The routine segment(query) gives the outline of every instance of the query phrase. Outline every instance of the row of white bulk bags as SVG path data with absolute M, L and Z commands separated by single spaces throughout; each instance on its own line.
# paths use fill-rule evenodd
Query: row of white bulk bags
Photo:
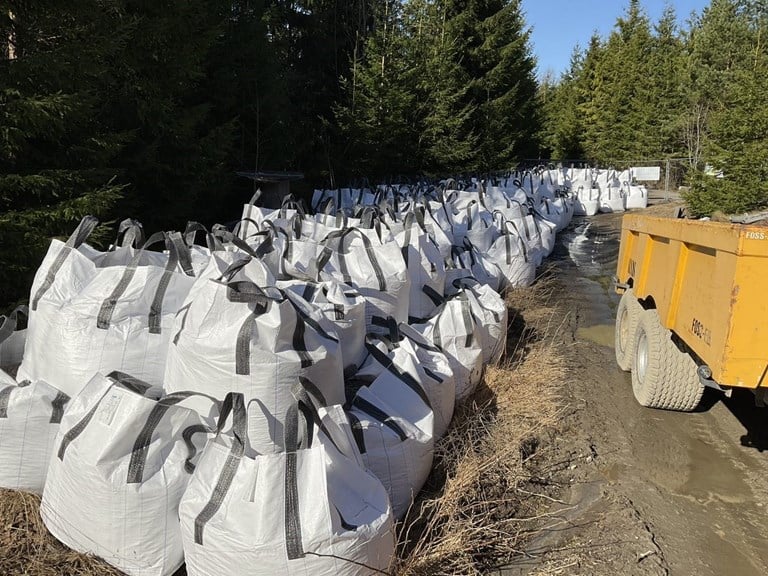
M 196 411 L 179 405 L 191 395 L 184 393 L 163 395 L 162 388 L 150 385 L 120 373 L 112 373 L 109 377 L 97 373 L 68 405 L 57 434 L 40 507 L 41 516 L 50 533 L 67 546 L 82 553 L 95 554 L 130 576 L 170 576 L 183 564 L 184 558 L 179 521 L 179 503 L 211 430 Z M 210 416 L 215 416 L 217 402 L 208 400 Z
M 259 453 L 270 453 L 282 450 L 282 419 L 292 401 L 290 390 L 297 378 L 305 377 L 315 382 L 328 403 L 342 403 L 344 399 L 344 367 L 340 344 L 334 325 L 319 309 L 291 291 L 277 288 L 273 277 L 261 261 L 240 253 L 214 251 L 208 266 L 190 292 L 173 327 L 173 339 L 169 347 L 164 382 L 168 391 L 193 390 L 221 398 L 230 392 L 242 393 L 250 405 L 249 434 L 252 450 Z
M 248 428 L 244 396 L 236 393 L 229 393 L 224 401 L 218 434 L 208 443 L 181 502 L 179 513 L 188 576 L 235 574 L 242 576 L 270 576 L 277 574 L 311 576 L 355 576 L 387 571 L 395 551 L 392 510 L 384 486 L 365 469 L 348 421 L 340 405 L 315 408 L 307 395 L 294 392 L 299 401 L 291 405 L 286 412 L 282 443 L 286 448 L 285 452 L 252 455 L 247 452 Z M 223 423 L 232 414 L 232 434 L 222 434 Z
M 18 317 L 21 315 L 28 319 L 29 311 L 27 306 L 22 305 L 17 307 L 7 316 L 0 316 L 0 367 L 5 366 L 15 366 L 22 362 L 27 333 L 27 329 L 18 329 Z
M 31 292 L 30 315 L 24 358 L 18 372 L 18 380 L 44 380 L 70 396 L 74 396 L 95 373 L 116 370 L 126 371 L 153 384 L 161 385 L 170 330 L 176 315 L 194 282 L 195 266 L 199 271 L 203 261 L 193 261 L 190 252 L 179 233 L 158 233 L 149 238 L 140 251 L 121 246 L 110 252 L 99 252 L 84 243 L 97 222 L 95 218 L 85 217 L 66 243 L 54 239 L 34 279 Z M 168 253 L 152 252 L 145 249 L 157 243 L 164 243 Z
M 18 383 L 5 372 L 0 371 L 0 487 L 10 489 L 42 493 L 55 440 L 69 397 L 43 381 L 30 382 L 24 381 Z

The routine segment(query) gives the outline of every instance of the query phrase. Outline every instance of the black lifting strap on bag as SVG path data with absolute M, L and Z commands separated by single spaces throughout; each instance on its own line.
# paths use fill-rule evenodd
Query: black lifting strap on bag
M 373 338 L 366 336 L 366 348 L 372 357 L 389 372 L 417 394 L 427 407 L 432 408 L 429 398 L 420 382 L 408 372 L 400 370 L 389 356 L 381 351 L 375 344 Z
M 248 315 L 238 331 L 235 353 L 236 375 L 250 375 L 250 347 L 253 333 L 253 329 L 258 317 L 268 312 L 272 302 L 283 302 L 287 300 L 295 311 L 295 327 L 292 340 L 294 350 L 300 355 L 302 369 L 311 366 L 314 362 L 308 350 L 305 337 L 307 324 L 311 327 L 320 337 L 338 343 L 338 338 L 327 333 L 322 327 L 294 298 L 290 291 L 286 292 L 275 287 L 262 288 L 249 281 L 228 282 L 227 298 L 233 302 L 243 302 L 254 305 L 252 313 Z
M 375 250 L 371 241 L 365 234 L 356 228 L 351 227 L 341 231 L 335 231 L 330 233 L 323 239 L 321 243 L 324 247 L 317 261 L 318 279 L 320 273 L 332 256 L 334 251 L 328 244 L 335 239 L 338 243 L 337 255 L 338 253 L 340 270 L 342 274 L 344 283 L 348 284 L 355 285 L 350 276 L 346 262 L 347 258 L 344 248 L 344 243 L 353 233 L 359 235 L 364 245 L 367 257 L 371 264 L 379 285 L 380 292 L 386 292 L 387 286 L 383 271 L 376 256 Z
M 33 298 L 31 304 L 31 310 L 36 310 L 40 299 L 51 287 L 55 281 L 56 275 L 73 249 L 79 248 L 85 241 L 99 222 L 94 216 L 85 216 L 59 252 L 47 272 L 46 277 Z
M 159 232 L 152 235 L 135 255 L 126 267 L 120 280 L 111 293 L 102 303 L 97 318 L 97 329 L 108 329 L 117 304 L 133 279 L 146 249 L 155 244 L 164 241 L 169 253 L 167 262 L 155 292 L 148 316 L 149 333 L 159 334 L 161 330 L 162 304 L 170 282 L 177 266 L 181 264 L 187 275 L 193 275 L 189 254 L 189 250 L 184 243 L 180 233 L 171 233 Z
M 118 246 L 123 247 L 129 247 L 140 248 L 145 241 L 145 237 L 142 224 L 137 220 L 130 218 L 126 218 L 119 225 L 116 239 L 113 244 L 113 250 Z
M 203 393 L 184 391 L 169 394 L 158 400 L 150 412 L 144 425 L 135 440 L 128 468 L 127 479 L 127 484 L 135 484 L 142 483 L 147 456 L 153 435 L 162 419 L 171 407 L 191 397 L 203 397 L 212 401 L 215 407 L 221 404 L 216 398 Z M 195 470 L 192 461 L 196 455 L 197 449 L 192 440 L 192 436 L 196 433 L 213 431 L 202 425 L 196 425 L 186 428 L 182 435 L 188 450 L 188 456 L 185 462 L 185 469 L 189 474 Z
M 232 432 L 233 436 L 230 451 L 209 500 L 194 521 L 194 543 L 200 545 L 204 545 L 204 530 L 207 523 L 219 510 L 236 474 L 244 453 L 247 440 L 247 432 L 248 428 L 246 407 L 243 394 L 231 392 L 226 396 L 221 408 L 216 434 L 220 435 L 231 413 L 233 418 Z
M 307 380 L 301 378 L 299 386 L 294 386 L 293 393 L 296 400 L 288 409 L 285 419 L 284 433 L 285 459 L 285 505 L 284 524 L 287 556 L 289 560 L 303 558 L 305 554 L 303 547 L 301 525 L 298 480 L 298 451 L 312 448 L 313 439 L 313 429 L 316 425 L 338 449 L 337 445 L 331 433 L 323 424 L 318 414 L 317 409 L 306 390 Z M 305 426 L 300 430 L 299 421 L 300 414 L 304 417 Z

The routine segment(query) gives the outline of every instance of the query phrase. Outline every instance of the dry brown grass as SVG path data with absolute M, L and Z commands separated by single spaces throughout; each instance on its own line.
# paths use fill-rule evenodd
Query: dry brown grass
M 0 574 L 7 576 L 115 576 L 122 574 L 99 559 L 74 552 L 60 543 L 47 532 L 39 513 L 40 497 L 29 493 L 0 490 Z
M 508 294 L 510 330 L 506 357 L 501 366 L 487 368 L 484 382 L 469 401 L 458 407 L 451 429 L 436 447 L 435 466 L 427 486 L 406 520 L 400 524 L 398 559 L 395 569 L 398 576 L 457 574 L 480 574 L 492 567 L 503 565 L 517 555 L 527 536 L 536 532 L 541 518 L 539 504 L 548 498 L 545 486 L 533 484 L 529 461 L 547 431 L 555 428 L 560 414 L 557 390 L 565 375 L 565 363 L 559 351 L 558 335 L 562 320 L 552 302 L 556 284 L 546 272 L 532 288 L 516 290 Z M 122 574 L 98 559 L 73 552 L 55 540 L 46 530 L 39 515 L 39 496 L 0 489 L 0 575 L 51 576 L 118 576 Z
M 488 368 L 484 384 L 471 399 L 457 410 L 451 429 L 436 447 L 435 467 L 430 483 L 400 528 L 399 560 L 396 572 L 399 576 L 455 574 L 480 574 L 507 563 L 519 554 L 526 538 L 537 531 L 541 519 L 540 506 L 542 499 L 549 500 L 546 489 L 531 484 L 534 474 L 527 464 L 546 432 L 555 428 L 561 413 L 558 390 L 565 374 L 564 356 L 560 353 L 558 335 L 562 320 L 552 302 L 555 283 L 545 275 L 535 286 L 507 294 L 510 313 L 510 336 L 506 361 L 501 366 Z

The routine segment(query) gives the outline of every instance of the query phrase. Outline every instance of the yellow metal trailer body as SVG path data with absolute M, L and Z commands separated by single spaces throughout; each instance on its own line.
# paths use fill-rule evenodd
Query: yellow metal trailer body
M 617 291 L 622 292 L 631 285 L 636 298 L 656 308 L 663 325 L 674 332 L 711 370 L 713 379 L 722 386 L 753 388 L 768 386 L 768 228 L 703 221 L 662 218 L 639 215 L 627 215 L 623 217 L 620 251 L 617 269 Z

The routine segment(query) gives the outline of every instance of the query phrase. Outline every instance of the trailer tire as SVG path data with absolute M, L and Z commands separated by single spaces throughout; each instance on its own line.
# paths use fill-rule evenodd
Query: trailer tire
M 657 311 L 652 309 L 643 311 L 639 316 L 634 344 L 635 350 L 632 374 L 633 393 L 640 404 L 647 407 L 680 411 L 692 411 L 699 404 L 705 388 L 699 380 L 695 361 L 689 354 L 679 349 L 672 338 L 672 333 L 663 327 Z
M 631 371 L 634 359 L 635 345 L 634 340 L 635 338 L 639 317 L 643 310 L 632 289 L 628 288 L 621 297 L 616 313 L 615 330 L 615 352 L 617 364 L 622 371 Z

